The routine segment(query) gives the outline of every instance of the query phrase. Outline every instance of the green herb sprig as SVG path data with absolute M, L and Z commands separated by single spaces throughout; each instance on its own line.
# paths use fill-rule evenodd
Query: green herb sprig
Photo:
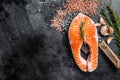
M 80 30 L 81 32 L 81 36 L 84 42 L 85 39 L 84 30 L 84 28 L 85 22 L 81 22 Z
M 110 2 L 107 6 L 108 13 L 104 10 L 102 8 L 101 12 L 104 17 L 110 26 L 113 27 L 114 31 L 114 36 L 117 44 L 120 49 L 120 19 L 116 12 L 114 10 Z

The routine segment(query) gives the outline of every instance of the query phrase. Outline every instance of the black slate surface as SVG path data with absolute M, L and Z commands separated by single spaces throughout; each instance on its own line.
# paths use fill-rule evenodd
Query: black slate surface
M 0 80 L 120 80 L 120 69 L 116 69 L 114 66 L 99 48 L 99 64 L 97 69 L 91 73 L 85 73 L 80 70 L 75 63 L 73 59 L 68 39 L 67 32 L 66 30 L 63 34 L 63 32 L 59 32 L 54 29 L 53 30 L 50 26 L 50 20 L 54 14 L 55 13 L 55 9 L 59 6 L 61 6 L 62 0 L 10 0 L 1 0 L 0 3 Z M 119 48 L 117 48 L 113 41 L 110 45 L 111 49 L 119 55 Z M 119 10 L 115 4 L 119 2 L 120 4 L 120 0 L 115 0 L 112 5 L 118 13 L 119 15 Z M 56 8 L 52 7 L 51 5 L 53 2 L 56 6 Z M 105 2 L 107 4 L 106 0 L 104 0 Z

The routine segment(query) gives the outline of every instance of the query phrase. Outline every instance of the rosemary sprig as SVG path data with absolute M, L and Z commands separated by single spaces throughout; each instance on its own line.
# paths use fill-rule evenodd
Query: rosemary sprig
M 114 31 L 114 36 L 117 44 L 120 49 L 120 36 L 119 38 L 120 32 L 120 18 L 119 17 L 112 7 L 111 3 L 110 2 L 107 6 L 107 9 L 109 13 L 107 14 L 105 10 L 102 10 L 102 14 L 110 26 L 113 27 Z
M 114 22 L 113 26 L 114 26 L 115 29 L 119 29 L 116 31 L 120 31 L 120 21 L 119 17 L 115 11 L 113 9 L 111 3 L 107 5 L 107 8 L 110 14 L 110 15 L 112 22 Z
M 85 39 L 84 30 L 84 28 L 85 22 L 81 22 L 80 30 L 81 32 L 81 36 L 84 42 Z

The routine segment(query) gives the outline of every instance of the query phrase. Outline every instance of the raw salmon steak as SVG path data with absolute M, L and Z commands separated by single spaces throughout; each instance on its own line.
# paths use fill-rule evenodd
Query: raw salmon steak
M 74 59 L 76 63 L 81 70 L 85 72 L 91 72 L 95 70 L 97 68 L 98 64 L 98 41 L 97 30 L 95 26 L 95 23 L 90 18 L 85 15 L 81 13 L 79 13 L 73 20 L 70 26 L 68 36 L 69 36 L 69 40 L 70 44 Z M 83 38 L 81 36 L 82 32 L 81 34 L 82 31 L 80 29 L 82 22 L 85 22 L 84 29 L 84 42 L 88 44 L 90 48 L 90 52 L 87 58 L 88 59 L 84 59 L 81 54 L 81 48 L 83 44 Z

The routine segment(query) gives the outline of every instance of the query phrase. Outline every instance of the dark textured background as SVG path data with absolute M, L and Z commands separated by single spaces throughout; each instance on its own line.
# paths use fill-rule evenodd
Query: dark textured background
M 62 0 L 0 0 L 0 80 L 120 80 L 120 69 L 116 69 L 114 66 L 104 54 L 99 50 L 99 63 L 98 67 L 94 72 L 90 73 L 85 73 L 80 70 L 76 65 L 73 59 L 70 47 L 68 40 L 67 32 L 59 32 L 54 29 L 50 28 L 50 21 L 49 21 L 53 16 L 58 6 L 62 7 Z M 120 4 L 120 0 L 114 0 L 112 6 L 113 4 L 114 9 L 117 10 L 118 14 L 120 14 L 119 11 L 120 9 L 118 9 Z M 119 52 L 120 50 L 117 48 L 113 41 L 111 44 L 110 42 L 110 46 L 116 53 L 116 54 L 120 55 Z M 108 1 L 110 0 L 102 0 L 106 3 L 110 2 Z M 52 7 L 51 4 L 55 4 L 56 8 Z

